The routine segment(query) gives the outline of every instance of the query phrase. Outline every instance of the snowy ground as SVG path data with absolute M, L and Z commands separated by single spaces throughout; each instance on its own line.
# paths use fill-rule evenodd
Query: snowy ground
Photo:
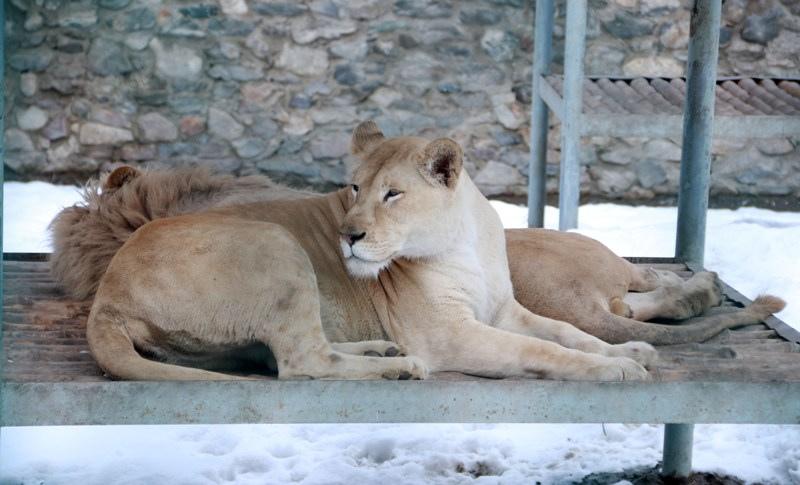
M 59 484 L 218 483 L 276 483 L 299 482 L 309 484 L 356 483 L 518 483 L 523 482 L 566 483 L 591 473 L 654 465 L 660 458 L 662 427 L 647 425 L 322 425 L 144 426 L 4 428 L 0 437 L 0 484 L 33 483 Z M 800 214 L 751 209 L 711 210 L 709 216 L 706 264 L 749 297 L 768 291 L 796 303 L 800 290 Z M 752 482 L 800 484 L 800 427 L 701 425 L 695 431 L 694 464 L 696 469 L 731 474 Z M 673 251 L 675 210 L 666 208 L 635 208 L 601 203 L 580 208 L 581 232 L 604 242 L 619 254 L 634 256 L 671 256 Z M 4 251 L 49 251 L 44 229 L 56 211 L 78 199 L 76 189 L 40 184 L 6 183 L 4 211 Z M 526 209 L 494 201 L 507 227 L 524 227 Z M 800 305 L 790 306 L 779 316 L 800 329 Z M 557 221 L 557 211 L 549 207 L 546 216 L 548 223 Z
M 614 471 L 636 466 L 653 466 L 660 458 L 661 426 L 645 425 L 593 425 L 327 425 L 145 426 L 26 428 L 3 429 L 1 483 L 89 484 L 280 484 L 293 482 L 307 484 L 451 484 L 469 482 L 479 469 L 484 476 L 475 481 L 484 484 L 567 483 L 596 471 Z M 733 474 L 749 481 L 783 484 L 800 483 L 800 431 L 799 427 L 702 425 L 695 428 L 694 469 Z

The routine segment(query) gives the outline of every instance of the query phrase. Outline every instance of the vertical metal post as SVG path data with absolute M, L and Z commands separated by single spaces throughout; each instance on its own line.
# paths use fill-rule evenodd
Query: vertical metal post
M 3 262 L 2 258 L 3 248 L 3 200 L 4 170 L 5 158 L 4 136 L 0 136 L 0 385 L 1 387 L 4 379 L 4 369 L 5 359 L 3 343 L 4 321 L 3 288 Z M 0 103 L 0 135 L 4 135 L 5 95 L 5 82 L 4 75 L 5 60 L 4 56 L 5 50 L 5 27 L 4 6 L 5 2 L 0 2 L 0 36 L 0 64 L 3 68 L 0 71 Z M 3 404 L 3 392 L 0 388 L 0 440 L 4 418 L 2 414 Z
M 676 257 L 702 267 L 704 259 L 705 235 L 710 173 L 710 163 L 719 41 L 719 33 L 721 13 L 721 0 L 693 0 L 687 68 L 687 85 L 683 124 L 683 141 L 678 199 L 678 217 L 676 243 Z
M 539 89 L 541 76 L 549 74 L 552 55 L 552 34 L 554 19 L 554 11 L 553 0 L 537 0 L 535 13 L 534 52 L 531 95 L 532 99 L 531 116 L 530 153 L 528 187 L 528 227 L 544 227 L 544 210 L 546 202 L 546 162 L 548 127 L 548 108 L 540 96 Z
M 666 424 L 664 432 L 663 462 L 662 469 L 662 475 L 669 477 L 678 477 L 683 478 L 688 477 L 691 470 L 692 456 L 693 434 L 694 424 Z
M 683 140 L 678 205 L 678 217 L 675 256 L 702 268 L 704 260 L 706 217 L 709 191 L 710 163 L 719 41 L 719 31 L 721 15 L 721 0 L 694 0 L 691 14 L 690 37 L 687 67 L 687 92 L 684 107 Z M 693 424 L 665 424 L 662 474 L 666 476 L 687 477 L 691 471 Z
M 563 89 L 564 101 L 564 114 L 561 127 L 561 159 L 559 193 L 559 230 L 567 230 L 577 227 L 580 196 L 580 143 L 582 108 L 582 97 L 584 70 L 583 66 L 585 51 L 585 37 L 587 18 L 587 0 L 567 1 L 564 66 L 565 76 Z

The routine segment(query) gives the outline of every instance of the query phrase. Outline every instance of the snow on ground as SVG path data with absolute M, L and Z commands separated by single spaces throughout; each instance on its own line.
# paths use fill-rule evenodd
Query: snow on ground
M 660 458 L 662 427 L 654 425 L 496 425 L 273 425 L 64 427 L 42 428 L 4 428 L 2 437 L 0 483 L 105 485 L 110 484 L 275 484 L 292 483 L 315 484 L 453 484 L 473 482 L 473 475 L 484 475 L 475 481 L 483 484 L 568 483 L 594 472 L 655 465 Z M 745 480 L 779 484 L 800 483 L 800 432 L 799 427 L 698 425 L 695 430 L 694 469 L 736 475 Z
M 4 186 L 3 225 L 3 252 L 49 252 L 51 248 L 47 231 L 47 226 L 58 211 L 81 200 L 80 189 L 72 186 L 57 186 L 42 182 L 21 183 L 17 182 L 6 182 Z
M 604 425 L 386 425 L 302 425 L 138 426 L 5 428 L 0 433 L 0 484 L 134 484 L 145 483 L 207 484 L 230 483 L 256 484 L 297 482 L 307 484 L 362 483 L 518 483 L 523 482 L 566 483 L 593 472 L 616 471 L 636 466 L 653 466 L 661 457 L 662 426 L 610 424 Z M 720 272 L 723 278 L 751 297 L 769 291 L 795 302 L 800 294 L 800 244 L 800 214 L 741 208 L 737 211 L 713 210 L 709 212 L 707 266 Z M 751 482 L 800 484 L 800 426 L 752 426 L 698 425 L 695 432 L 694 469 L 734 475 Z M 602 241 L 619 254 L 634 256 L 671 256 L 673 252 L 675 209 L 619 206 L 601 203 L 580 208 L 581 232 Z M 57 210 L 78 200 L 77 189 L 38 183 L 6 183 L 5 188 L 4 221 L 4 251 L 49 251 L 45 227 Z M 499 202 L 493 202 L 507 227 L 523 227 L 526 209 Z M 800 312 L 791 305 L 780 316 L 800 329 Z M 547 208 L 548 228 L 557 220 L 557 209 Z

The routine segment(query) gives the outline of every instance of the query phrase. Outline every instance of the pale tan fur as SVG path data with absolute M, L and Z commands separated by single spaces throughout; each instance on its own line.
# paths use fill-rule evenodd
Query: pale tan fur
M 648 378 L 644 365 L 656 357 L 651 346 L 641 343 L 610 345 L 561 322 L 534 315 L 514 300 L 505 251 L 504 233 L 499 218 L 463 170 L 460 146 L 448 139 L 362 137 L 359 130 L 375 131 L 373 123 L 361 124 L 354 134 L 354 149 L 364 160 L 354 176 L 360 191 L 343 190 L 323 196 L 242 204 L 154 220 L 136 230 L 112 259 L 99 285 L 86 329 L 90 347 L 100 366 L 112 377 L 127 379 L 225 379 L 233 376 L 181 365 L 189 362 L 202 367 L 224 355 L 262 343 L 271 350 L 280 378 L 424 378 L 429 371 L 457 371 L 495 377 L 530 376 L 563 379 L 619 380 Z M 390 340 L 409 356 L 373 357 L 346 352 L 389 354 Z M 122 173 L 120 190 L 137 179 Z M 329 342 L 377 342 L 337 347 Z
M 786 302 L 769 294 L 758 297 L 753 304 L 744 309 L 692 319 L 720 303 L 721 295 L 716 274 L 702 271 L 685 282 L 672 272 L 637 266 L 619 257 L 597 241 L 579 234 L 537 229 L 506 230 L 508 252 L 515 295 L 518 300 L 534 312 L 551 318 L 569 321 L 582 330 L 613 344 L 637 339 L 656 345 L 675 344 L 704 341 L 726 329 L 759 322 L 784 308 Z M 644 323 L 653 318 L 684 320 L 681 325 Z
M 627 355 L 646 363 L 656 357 L 652 348 L 642 342 L 611 346 L 565 323 L 530 314 L 512 295 L 502 230 L 496 215 L 462 170 L 460 148 L 450 140 L 427 141 L 415 138 L 385 140 L 373 123 L 364 123 L 353 137 L 353 152 L 366 159 L 355 175 L 360 200 L 348 189 L 324 196 L 278 190 L 265 179 L 254 179 L 256 187 L 208 178 L 208 189 L 175 191 L 163 200 L 146 195 L 174 177 L 191 179 L 194 171 L 164 173 L 160 181 L 154 173 L 114 172 L 104 193 L 110 211 L 130 210 L 141 218 L 169 217 L 141 227 L 116 255 L 101 283 L 89 322 L 89 343 L 99 363 L 114 377 L 130 379 L 211 379 L 231 376 L 180 366 L 227 368 L 223 361 L 261 343 L 271 348 L 281 377 L 377 378 L 424 377 L 428 370 L 452 370 L 490 376 L 522 375 L 574 379 L 645 378 L 647 373 Z M 86 294 L 96 285 L 90 278 L 104 271 L 109 257 L 135 228 L 121 228 L 123 237 L 104 237 L 100 257 L 90 254 L 99 246 L 84 243 L 77 232 L 54 234 L 64 249 L 54 256 L 54 265 L 72 260 Z M 638 279 L 629 265 L 622 270 L 600 264 L 594 269 L 618 271 L 615 276 L 604 271 L 583 272 L 586 286 L 606 295 L 606 311 L 631 312 L 626 289 L 645 289 L 647 273 Z M 548 273 L 531 272 L 516 286 L 519 299 L 530 308 L 545 300 L 559 301 L 572 282 L 539 294 L 524 289 L 526 281 L 547 279 Z M 100 233 L 122 219 L 107 216 L 95 203 L 77 219 Z M 585 319 L 580 299 L 567 299 L 566 312 Z M 351 246 L 337 233 L 366 234 Z M 403 186 L 405 192 L 384 202 L 387 189 Z M 549 256 L 535 250 L 522 255 L 523 262 Z M 575 258 L 569 255 L 556 263 L 556 275 Z M 587 246 L 589 255 L 608 250 L 594 241 Z M 144 199 L 161 203 L 145 210 L 146 204 L 125 205 Z M 509 250 L 513 256 L 519 238 L 510 236 Z M 375 280 L 349 278 L 345 269 L 358 276 L 379 277 Z M 163 362 L 143 360 L 134 348 Z M 244 204 L 248 200 L 277 199 L 289 200 Z M 618 281 L 609 293 L 605 278 Z M 615 322 L 596 325 L 601 333 Z M 415 357 L 397 356 L 403 349 Z M 174 218 L 171 214 L 199 213 Z M 207 207 L 229 206 L 203 212 Z
M 506 230 L 506 240 L 513 285 L 517 300 L 534 313 L 571 323 L 583 330 L 610 343 L 638 340 L 657 345 L 704 341 L 724 329 L 758 322 L 785 307 L 783 301 L 775 297 L 763 296 L 747 309 L 708 317 L 691 319 L 682 326 L 649 324 L 644 321 L 654 316 L 689 318 L 714 305 L 716 282 L 703 277 L 706 287 L 693 288 L 669 277 L 669 273 L 635 267 L 618 257 L 597 241 L 577 234 L 537 229 Z M 254 176 L 237 178 L 225 175 L 211 175 L 206 169 L 189 167 L 162 171 L 138 171 L 129 167 L 122 167 L 99 182 L 90 183 L 84 193 L 84 203 L 63 210 L 51 225 L 55 250 L 51 260 L 54 275 L 66 289 L 79 298 L 92 297 L 110 260 L 135 229 L 153 220 L 174 215 L 194 213 L 223 205 L 233 205 L 255 200 L 308 197 L 315 194 L 291 190 L 275 184 L 265 177 Z M 637 294 L 647 297 L 663 314 L 634 315 L 627 301 Z M 675 313 L 676 306 L 685 313 Z

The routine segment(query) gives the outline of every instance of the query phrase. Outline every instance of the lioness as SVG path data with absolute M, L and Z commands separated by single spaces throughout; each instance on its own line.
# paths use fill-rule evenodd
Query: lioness
M 351 141 L 352 152 L 361 159 L 352 187 L 325 195 L 235 205 L 155 220 L 137 229 L 113 257 L 99 283 L 87 326 L 88 343 L 99 365 L 113 378 L 156 380 L 230 379 L 238 377 L 197 368 L 222 366 L 229 357 L 260 343 L 270 348 L 280 378 L 424 378 L 430 371 L 454 371 L 490 377 L 523 376 L 558 379 L 595 380 L 647 379 L 646 365 L 656 358 L 655 349 L 643 342 L 611 345 L 564 322 L 534 315 L 514 299 L 506 254 L 504 232 L 498 216 L 462 168 L 462 150 L 451 139 L 385 138 L 372 121 L 357 126 Z

